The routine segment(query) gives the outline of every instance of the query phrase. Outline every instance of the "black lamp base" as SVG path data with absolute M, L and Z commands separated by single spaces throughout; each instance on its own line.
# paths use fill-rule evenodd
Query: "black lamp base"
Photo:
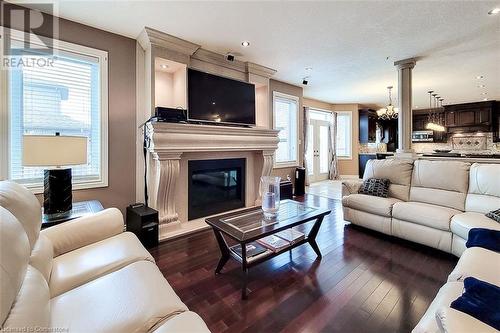
M 72 173 L 71 168 L 66 168 L 64 169 L 49 169 L 44 170 L 44 214 L 58 214 L 69 213 L 72 208 Z

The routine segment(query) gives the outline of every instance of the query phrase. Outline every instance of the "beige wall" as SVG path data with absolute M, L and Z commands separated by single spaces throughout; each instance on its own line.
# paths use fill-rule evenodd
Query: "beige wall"
M 135 40 L 59 18 L 59 39 L 65 41 L 107 51 L 108 55 L 108 136 L 109 143 L 108 158 L 109 187 L 103 188 L 73 191 L 73 200 L 77 201 L 95 199 L 100 200 L 104 207 L 116 207 L 124 211 L 126 206 L 134 201 L 135 195 L 135 141 L 136 93 L 135 86 L 136 74 L 135 70 L 136 48 Z M 11 28 L 21 30 L 24 28 L 17 22 L 13 22 Z M 52 16 L 44 14 L 44 20 L 52 20 Z
M 359 104 L 333 104 L 332 107 L 333 111 L 347 111 L 352 113 L 352 159 L 345 159 L 339 160 L 339 174 L 342 176 L 349 176 L 353 175 L 357 176 L 359 167 L 359 153 L 359 110 L 358 112 Z
M 299 97 L 299 124 L 298 128 L 299 132 L 299 165 L 302 166 L 303 158 L 303 114 L 302 110 L 303 102 L 303 88 L 298 86 L 293 85 L 279 81 L 270 79 L 270 83 L 269 114 L 269 123 L 273 126 L 273 92 L 275 91 L 286 94 Z M 279 176 L 283 179 L 286 179 L 287 175 L 291 176 L 293 182 L 294 177 L 295 167 L 288 167 L 284 168 L 274 168 L 272 171 L 272 175 Z
M 358 113 L 359 105 L 357 104 L 332 104 L 308 98 L 303 99 L 304 106 L 326 110 L 333 111 L 347 111 L 352 113 L 352 159 L 339 159 L 339 174 L 342 176 L 347 176 L 358 175 L 359 139 L 359 111 Z

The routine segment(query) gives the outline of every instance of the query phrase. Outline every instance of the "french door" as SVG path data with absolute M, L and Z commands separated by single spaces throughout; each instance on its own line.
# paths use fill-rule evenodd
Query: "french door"
M 310 119 L 308 131 L 308 142 L 307 161 L 309 182 L 314 182 L 328 179 L 328 171 L 329 167 L 328 163 L 329 147 L 329 130 L 328 132 L 329 122 L 325 120 L 314 119 Z

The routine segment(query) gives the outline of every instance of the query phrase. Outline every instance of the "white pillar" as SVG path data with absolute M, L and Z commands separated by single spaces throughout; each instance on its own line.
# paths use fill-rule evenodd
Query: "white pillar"
M 411 147 L 412 123 L 412 70 L 417 62 L 413 58 L 397 61 L 393 64 L 398 68 L 398 104 L 399 109 L 398 122 L 398 144 L 397 155 L 401 157 L 414 157 L 414 152 Z

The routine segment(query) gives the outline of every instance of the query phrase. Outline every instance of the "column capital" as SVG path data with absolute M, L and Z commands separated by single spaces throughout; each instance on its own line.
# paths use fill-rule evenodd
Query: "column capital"
M 405 69 L 407 68 L 412 69 L 415 67 L 416 63 L 416 58 L 407 58 L 409 59 L 405 59 L 394 62 L 394 66 L 397 66 L 399 70 L 400 69 Z

